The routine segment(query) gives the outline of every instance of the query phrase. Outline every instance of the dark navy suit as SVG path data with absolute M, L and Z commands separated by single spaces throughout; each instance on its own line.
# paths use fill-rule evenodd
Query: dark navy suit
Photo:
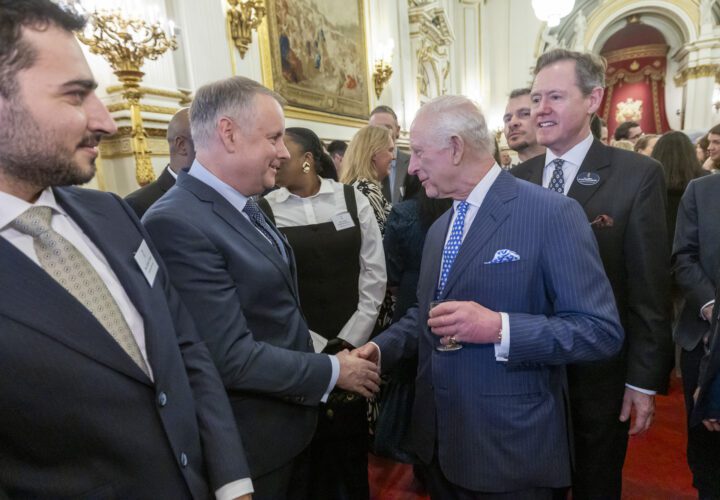
M 576 202 L 501 172 L 489 190 L 463 242 L 440 299 L 474 301 L 496 311 L 509 313 L 510 348 L 508 362 L 496 361 L 494 345 L 466 344 L 461 351 L 437 352 L 438 338 L 427 328 L 428 308 L 437 286 L 443 248 L 452 214 L 448 211 L 429 230 L 424 247 L 418 292 L 418 306 L 375 340 L 381 350 L 383 371 L 389 369 L 401 358 L 419 351 L 412 433 L 419 457 L 428 464 L 437 450 L 437 460 L 447 480 L 463 488 L 483 492 L 506 492 L 543 487 L 567 487 L 571 480 L 571 456 L 565 400 L 566 392 L 565 363 L 610 357 L 621 348 L 623 337 L 611 290 L 600 261 L 597 245 L 580 206 Z M 518 261 L 490 264 L 497 250 L 509 249 L 521 256 Z
M 229 202 L 213 188 L 185 172 L 181 172 L 176 185 L 150 208 L 143 220 L 169 270 L 171 279 L 185 302 L 218 368 L 229 396 L 247 453 L 253 479 L 272 472 L 291 462 L 311 441 L 317 422 L 317 406 L 330 383 L 332 368 L 328 355 L 315 354 L 306 322 L 301 314 L 292 249 L 286 245 L 288 264 L 258 230 Z
M 103 254 L 143 319 L 148 360 L 155 380 L 151 381 L 102 327 L 92 314 L 40 267 L 0 236 L 0 437 L 0 485 L 8 495 L 23 498 L 113 498 L 158 499 L 211 498 L 216 488 L 250 475 L 222 383 L 206 349 L 172 286 L 162 263 L 151 288 L 133 257 L 143 240 L 147 241 L 157 261 L 161 262 L 144 229 L 126 204 L 114 195 L 76 188 L 55 188 L 55 198 Z

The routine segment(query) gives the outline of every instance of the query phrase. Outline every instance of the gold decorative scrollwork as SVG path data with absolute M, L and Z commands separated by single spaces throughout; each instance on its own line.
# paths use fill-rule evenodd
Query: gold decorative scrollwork
M 681 71 L 674 77 L 674 81 L 677 86 L 683 86 L 688 80 L 700 78 L 713 77 L 719 82 L 720 72 L 720 65 L 716 64 L 705 64 L 687 68 L 686 68 Z

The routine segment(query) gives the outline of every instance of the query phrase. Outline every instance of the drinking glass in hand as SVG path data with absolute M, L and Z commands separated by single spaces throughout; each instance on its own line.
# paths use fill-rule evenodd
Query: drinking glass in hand
M 442 344 L 435 347 L 439 351 L 446 352 L 459 350 L 463 348 L 463 346 L 457 342 L 453 336 L 447 337 L 448 343 L 444 345 Z M 447 302 L 447 300 L 435 300 L 430 302 L 429 309 L 430 311 L 436 306 L 443 302 Z

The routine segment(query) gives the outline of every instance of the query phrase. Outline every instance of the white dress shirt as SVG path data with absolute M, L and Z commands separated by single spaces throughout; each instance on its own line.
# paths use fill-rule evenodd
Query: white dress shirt
M 360 272 L 358 280 L 359 301 L 356 310 L 340 331 L 338 337 L 357 347 L 364 345 L 372 332 L 384 297 L 387 279 L 382 237 L 371 206 L 366 197 L 354 189 L 361 235 L 360 260 Z M 285 188 L 281 188 L 268 194 L 265 198 L 271 206 L 278 227 L 290 227 L 321 224 L 331 222 L 335 216 L 348 213 L 344 195 L 344 184 L 328 179 L 321 179 L 320 189 L 315 195 L 304 198 L 292 194 Z M 316 351 L 320 352 L 327 343 L 327 339 L 312 331 Z
M 560 157 L 565 161 L 562 167 L 564 179 L 564 190 L 563 194 L 566 196 L 570 188 L 576 177 L 581 165 L 585 158 L 593 142 L 593 137 L 590 133 L 584 140 L 577 144 L 566 153 Z M 543 187 L 548 187 L 555 167 L 553 162 L 557 157 L 550 149 L 546 149 L 545 164 L 542 183 Z M 626 384 L 626 386 L 639 392 L 649 395 L 655 395 L 656 391 L 649 390 Z
M 51 227 L 73 245 L 88 261 L 98 274 L 117 304 L 134 337 L 148 368 L 150 378 L 153 378 L 152 365 L 148 360 L 145 340 L 144 321 L 128 296 L 112 268 L 98 248 L 57 202 L 51 188 L 45 188 L 34 205 L 0 190 L 0 236 L 4 238 L 35 263 L 40 265 L 34 246 L 32 237 L 8 226 L 13 220 L 33 206 L 44 206 L 52 209 Z M 215 492 L 216 500 L 228 500 L 254 492 L 250 478 L 244 478 L 224 485 Z
M 585 158 L 593 142 L 593 137 L 590 133 L 586 138 L 577 144 L 567 152 L 560 157 L 556 156 L 550 149 L 546 149 L 545 164 L 543 172 L 542 185 L 546 188 L 548 187 L 555 168 L 553 161 L 558 158 L 564 159 L 564 163 L 562 167 L 563 172 L 564 186 L 563 194 L 566 196 L 577 175 L 581 165 Z
M 249 218 L 249 217 L 243 210 L 247 202 L 248 198 L 218 178 L 195 159 L 188 173 L 189 174 L 210 187 L 216 191 L 247 219 L 256 230 L 268 240 L 267 236 L 262 233 Z M 338 359 L 334 356 L 329 356 L 332 368 L 331 378 L 327 389 L 320 401 L 326 402 L 329 395 L 337 383 L 340 371 L 340 367 Z M 319 335 L 315 334 L 313 339 Z

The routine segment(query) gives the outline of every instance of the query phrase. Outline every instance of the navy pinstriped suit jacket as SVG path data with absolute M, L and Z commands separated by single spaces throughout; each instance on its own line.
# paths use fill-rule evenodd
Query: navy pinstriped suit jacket
M 448 211 L 430 228 L 425 244 L 418 291 L 418 307 L 374 340 L 381 348 L 383 370 L 389 369 L 401 358 L 418 350 L 419 359 L 412 429 L 416 450 L 423 461 L 429 462 L 437 449 L 439 463 L 448 480 L 470 490 L 486 492 L 508 492 L 535 487 L 564 487 L 571 483 L 571 459 L 565 403 L 565 363 L 594 360 L 611 356 L 619 351 L 624 338 L 610 286 L 603 269 L 595 239 L 579 203 L 502 172 L 490 189 L 460 248 L 441 299 L 474 301 L 494 310 L 508 313 L 510 325 L 509 362 L 497 362 L 493 345 L 467 345 L 461 350 L 447 353 L 434 350 L 439 339 L 427 329 L 427 311 L 438 281 L 442 251 L 452 213 Z M 486 265 L 501 248 L 518 252 L 519 261 Z

